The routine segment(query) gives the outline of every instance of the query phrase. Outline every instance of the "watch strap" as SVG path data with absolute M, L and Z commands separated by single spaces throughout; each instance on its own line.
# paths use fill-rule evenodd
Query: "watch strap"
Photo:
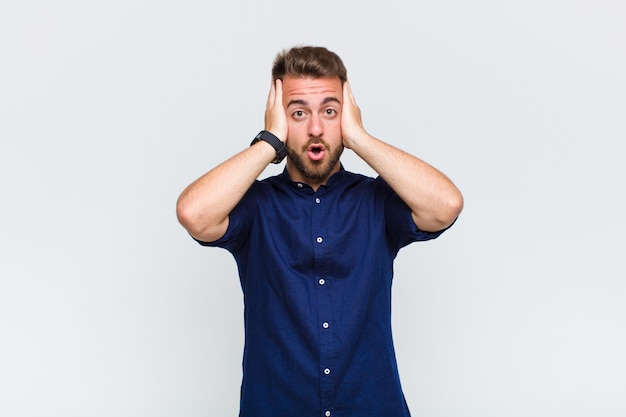
M 287 148 L 284 142 L 267 130 L 263 130 L 258 133 L 252 141 L 250 145 L 251 146 L 262 140 L 270 144 L 275 150 L 276 154 L 276 158 L 271 163 L 278 164 L 283 160 L 287 153 Z

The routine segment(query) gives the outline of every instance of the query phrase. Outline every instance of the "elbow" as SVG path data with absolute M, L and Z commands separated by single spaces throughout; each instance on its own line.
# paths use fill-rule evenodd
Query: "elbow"
M 213 221 L 209 211 L 203 210 L 196 205 L 189 202 L 181 196 L 177 202 L 176 207 L 176 213 L 178 221 L 187 231 L 191 236 L 200 241 L 205 242 L 211 242 L 220 238 L 225 231 L 226 222 L 217 222 Z
M 464 201 L 461 193 L 457 190 L 454 192 L 449 194 L 446 198 L 439 200 L 437 204 L 433 206 L 430 210 L 423 212 L 413 212 L 414 220 L 419 229 L 429 232 L 437 232 L 446 229 L 452 225 L 458 217 L 463 209 Z
M 438 219 L 442 229 L 449 227 L 458 217 L 462 211 L 464 206 L 464 200 L 462 195 L 459 190 L 455 190 L 455 192 L 451 194 L 442 207 L 441 207 L 439 219 Z
M 195 224 L 194 220 L 198 217 L 194 212 L 193 207 L 185 201 L 182 195 L 178 200 L 176 206 L 176 215 L 179 222 L 183 227 L 191 233 L 191 230 Z
M 203 223 L 202 219 L 203 217 L 194 205 L 189 203 L 182 195 L 178 200 L 176 206 L 176 215 L 179 222 L 188 232 L 190 234 L 195 237 L 203 235 L 202 225 Z
M 464 200 L 462 195 L 458 189 L 456 192 L 450 199 L 448 203 L 448 208 L 450 212 L 450 216 L 453 217 L 453 220 L 457 218 L 463 210 L 464 204 Z

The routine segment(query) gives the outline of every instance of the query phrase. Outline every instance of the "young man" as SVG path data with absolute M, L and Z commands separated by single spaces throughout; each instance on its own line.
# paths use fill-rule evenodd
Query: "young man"
M 300 47 L 281 52 L 275 59 L 265 114 L 265 128 L 246 149 L 208 172 L 185 189 L 177 201 L 177 218 L 192 236 L 203 245 L 225 248 L 232 253 L 238 265 L 245 306 L 245 341 L 240 411 L 241 417 L 397 417 L 410 415 L 401 390 L 391 332 L 391 289 L 394 259 L 399 249 L 412 242 L 436 238 L 455 221 L 463 206 L 461 193 L 446 176 L 421 160 L 369 135 L 363 128 L 360 111 L 351 92 L 344 64 L 336 54 L 320 47 Z M 345 171 L 339 160 L 344 148 L 350 148 L 380 175 L 376 179 Z M 285 172 L 261 181 L 257 178 L 270 162 L 278 163 L 287 155 Z

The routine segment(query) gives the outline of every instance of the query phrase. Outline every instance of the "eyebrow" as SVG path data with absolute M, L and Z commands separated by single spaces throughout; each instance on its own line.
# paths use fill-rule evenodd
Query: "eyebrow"
M 295 105 L 308 106 L 309 103 L 305 100 L 301 99 L 294 99 L 289 101 L 286 107 L 291 107 L 289 106 Z M 339 104 L 341 104 L 341 102 L 335 97 L 327 97 L 322 101 L 321 105 L 324 105 L 329 103 L 330 102 L 335 102 Z

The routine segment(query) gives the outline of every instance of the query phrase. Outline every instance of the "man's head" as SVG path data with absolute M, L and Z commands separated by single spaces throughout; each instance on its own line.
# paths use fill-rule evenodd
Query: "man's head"
M 291 76 L 297 78 L 307 77 L 320 78 L 331 78 L 338 77 L 342 85 L 347 79 L 347 71 L 342 61 L 338 55 L 323 47 L 306 46 L 302 46 L 283 51 L 277 55 L 274 61 L 272 72 L 273 80 L 279 79 L 283 80 L 285 76 Z
M 347 80 L 346 70 L 340 58 L 334 53 L 322 47 L 297 47 L 277 54 L 272 72 L 273 79 L 282 81 L 283 98 L 288 124 L 288 133 L 286 143 L 288 150 L 287 169 L 293 181 L 303 181 L 316 188 L 327 181 L 329 177 L 340 169 L 339 160 L 344 148 L 341 127 L 341 117 L 343 97 L 343 85 Z

